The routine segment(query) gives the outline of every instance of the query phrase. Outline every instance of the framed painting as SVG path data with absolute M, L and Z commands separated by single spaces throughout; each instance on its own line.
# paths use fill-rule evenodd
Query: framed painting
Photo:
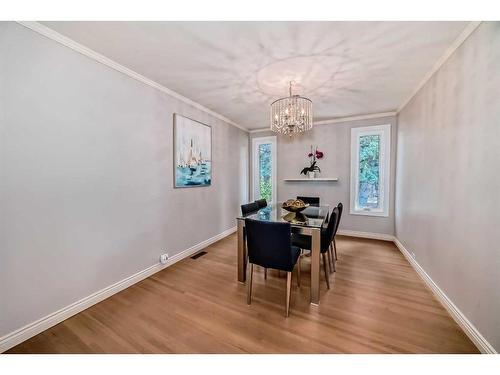
M 212 150 L 211 127 L 209 126 L 178 114 L 174 114 L 174 188 L 202 187 L 211 185 L 212 177 L 212 159 L 211 161 Z

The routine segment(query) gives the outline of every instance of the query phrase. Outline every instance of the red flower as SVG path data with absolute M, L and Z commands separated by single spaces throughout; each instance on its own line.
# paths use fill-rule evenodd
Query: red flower
M 313 155 L 313 153 L 309 153 L 308 156 L 308 157 L 312 157 Z
M 320 151 L 316 151 L 316 158 L 318 159 L 322 159 L 324 155 L 324 153 Z

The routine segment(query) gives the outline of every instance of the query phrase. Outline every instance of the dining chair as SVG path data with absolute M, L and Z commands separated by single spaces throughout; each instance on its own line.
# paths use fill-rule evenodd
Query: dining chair
M 299 199 L 303 201 L 304 203 L 309 204 L 312 206 L 319 206 L 320 204 L 320 199 L 321 198 L 317 197 L 298 196 L 297 195 L 297 199 Z
M 252 202 L 247 204 L 241 205 L 241 209 L 242 215 L 246 215 L 257 211 L 259 210 L 259 207 L 257 203 L 256 202 Z
M 267 207 L 267 200 L 265 199 L 258 199 L 260 200 L 256 200 L 255 203 L 257 203 L 259 208 L 262 208 Z
M 327 288 L 330 289 L 330 285 L 328 268 L 333 267 L 333 271 L 335 271 L 335 262 L 331 263 L 331 254 L 329 250 L 332 242 L 335 229 L 337 225 L 338 213 L 338 207 L 335 207 L 332 211 L 327 227 L 321 229 L 320 244 L 320 248 L 326 283 L 327 283 Z M 312 240 L 310 236 L 299 234 L 292 234 L 292 244 L 302 249 L 311 251 L 312 247 Z
M 255 201 L 247 204 L 241 205 L 241 211 L 243 216 L 253 213 L 259 210 L 260 208 L 258 202 L 259 201 Z M 264 271 L 264 277 L 267 281 L 267 268 L 265 268 Z M 243 231 L 243 235 L 246 240 L 246 229 L 244 226 Z
M 338 217 L 336 226 L 333 237 L 334 258 L 336 260 L 338 259 L 337 255 L 336 242 L 335 240 L 337 231 L 338 231 L 339 226 L 342 215 L 343 209 L 343 205 L 340 201 L 337 206 L 338 210 Z
M 270 268 L 287 272 L 286 307 L 285 317 L 289 317 L 291 293 L 292 272 L 300 256 L 300 249 L 291 243 L 291 223 L 269 222 L 255 220 L 247 218 L 245 221 L 245 225 L 247 232 L 247 249 L 249 260 L 249 275 L 247 279 L 247 304 L 251 305 L 253 267 L 255 264 L 266 268 Z M 297 268 L 297 278 L 298 286 L 300 286 L 300 262 Z

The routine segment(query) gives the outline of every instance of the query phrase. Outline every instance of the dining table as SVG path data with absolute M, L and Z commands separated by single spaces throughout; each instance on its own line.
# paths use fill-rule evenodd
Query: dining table
M 319 305 L 320 299 L 320 254 L 321 230 L 328 220 L 329 206 L 325 205 L 317 206 L 309 206 L 299 213 L 295 213 L 289 212 L 283 208 L 281 203 L 274 203 L 246 215 L 237 216 L 238 259 L 237 268 L 238 281 L 242 283 L 246 282 L 247 256 L 246 242 L 244 230 L 246 218 L 263 221 L 272 222 L 290 222 L 292 232 L 311 236 L 312 245 L 311 254 L 311 262 L 310 303 L 313 305 Z M 272 251 L 271 247 L 268 251 Z

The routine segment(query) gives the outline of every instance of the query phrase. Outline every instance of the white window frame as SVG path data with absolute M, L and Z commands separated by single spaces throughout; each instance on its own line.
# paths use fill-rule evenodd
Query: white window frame
M 350 214 L 359 215 L 389 217 L 390 188 L 391 134 L 391 124 L 385 124 L 383 125 L 351 128 L 351 169 L 350 192 Z M 380 208 L 376 209 L 370 208 L 361 208 L 357 206 L 357 198 L 359 190 L 359 140 L 361 136 L 368 136 L 371 135 L 380 135 L 380 150 L 379 154 L 380 160 L 379 164 L 380 168 L 379 175 L 379 188 Z
M 259 171 L 259 155 L 257 151 L 259 146 L 262 144 L 272 144 L 271 159 L 272 157 L 272 202 L 267 203 L 277 203 L 277 141 L 276 136 L 269 136 L 267 137 L 256 137 L 252 139 L 252 200 L 258 199 L 260 195 L 258 190 L 260 185 L 259 180 L 260 180 Z

